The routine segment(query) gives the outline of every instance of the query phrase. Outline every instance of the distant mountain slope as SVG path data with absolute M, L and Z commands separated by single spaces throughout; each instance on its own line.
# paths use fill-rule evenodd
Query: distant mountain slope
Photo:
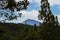
M 35 23 L 37 25 L 35 26 L 40 26 L 41 22 L 35 21 L 37 20 L 28 19 L 24 21 L 23 24 L 32 25 L 33 27 Z

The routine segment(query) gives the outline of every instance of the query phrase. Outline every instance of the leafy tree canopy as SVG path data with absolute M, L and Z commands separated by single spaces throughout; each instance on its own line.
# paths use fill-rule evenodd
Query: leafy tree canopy
M 19 13 L 18 16 L 12 13 L 14 12 L 14 10 L 17 10 L 18 11 L 27 9 L 27 6 L 28 6 L 29 2 L 28 0 L 18 1 L 17 3 L 15 0 L 0 0 L 0 17 L 3 17 L 4 16 L 6 18 L 5 20 L 13 20 L 13 19 L 17 19 L 17 17 L 20 17 Z M 9 9 L 9 12 L 8 12 Z M 7 11 L 6 10 L 7 10 Z M 10 13 L 9 12 L 10 12 Z M 21 14 L 21 13 L 20 14 Z

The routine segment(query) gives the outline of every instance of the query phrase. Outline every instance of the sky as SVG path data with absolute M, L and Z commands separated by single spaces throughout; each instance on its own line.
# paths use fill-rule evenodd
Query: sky
M 27 9 L 26 10 L 22 10 L 18 12 L 21 13 L 22 13 L 22 17 L 18 17 L 17 20 L 9 21 L 7 19 L 7 22 L 12 22 L 17 23 L 21 23 L 26 20 L 29 19 L 37 20 L 37 21 L 41 21 L 42 22 L 41 20 L 38 20 L 38 17 L 39 12 L 37 12 L 41 9 L 40 8 L 41 3 L 39 2 L 42 0 L 29 0 L 30 4 L 29 4 Z M 48 0 L 48 1 L 50 4 L 50 8 L 53 14 L 58 17 L 59 24 L 60 22 L 60 0 Z M 17 2 L 21 0 L 16 0 Z M 18 13 L 16 11 L 13 13 Z

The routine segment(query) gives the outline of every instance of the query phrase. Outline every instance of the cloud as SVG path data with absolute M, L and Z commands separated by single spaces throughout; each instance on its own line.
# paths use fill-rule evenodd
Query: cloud
M 17 19 L 17 20 L 10 21 L 13 22 L 18 23 L 22 23 L 24 21 L 28 19 L 31 19 L 38 20 L 38 17 L 37 17 L 39 13 L 37 12 L 39 11 L 33 10 L 29 11 L 21 11 L 22 15 L 21 19 L 19 16 Z M 56 5 L 60 5 L 60 0 L 48 0 L 50 4 L 50 6 Z M 40 1 L 42 0 L 29 0 L 30 3 L 36 3 L 37 5 L 35 6 L 39 5 L 40 7 L 41 2 Z M 58 20 L 60 23 L 60 15 L 58 15 Z M 17 0 L 15 1 L 19 1 L 21 0 Z M 41 20 L 40 19 L 40 21 L 41 21 Z
M 48 2 L 49 2 L 51 6 L 56 5 L 60 5 L 60 0 L 48 0 Z M 42 0 L 29 0 L 29 1 L 38 3 L 39 5 L 40 3 L 40 1 Z
M 49 0 L 50 5 L 60 5 L 60 0 Z
M 26 10 L 18 12 L 23 14 L 22 15 L 22 16 L 17 18 L 17 20 L 9 21 L 7 19 L 7 22 L 19 23 L 21 23 L 26 20 L 29 19 L 31 19 L 39 21 L 41 20 L 38 20 L 38 16 L 39 12 L 35 10 L 29 11 L 24 11 Z
M 33 10 L 31 11 L 27 12 L 29 11 L 21 11 L 22 15 L 22 17 L 21 18 L 25 20 L 28 19 L 32 19 L 37 20 L 38 19 L 37 15 L 38 17 L 38 11 Z
M 22 0 L 15 0 L 16 2 L 20 1 L 24 1 Z M 29 2 L 33 2 L 33 0 L 28 0 Z
M 60 5 L 60 0 L 48 0 L 48 1 L 52 7 L 53 4 L 54 5 Z M 39 6 L 41 0 L 28 0 L 29 2 L 33 2 L 38 3 Z M 16 0 L 17 2 L 21 0 Z

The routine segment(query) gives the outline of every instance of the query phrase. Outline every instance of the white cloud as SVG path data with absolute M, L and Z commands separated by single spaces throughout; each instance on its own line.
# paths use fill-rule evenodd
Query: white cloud
M 60 0 L 48 0 L 48 2 L 49 2 L 51 6 L 57 4 L 55 5 L 60 5 Z M 39 4 L 40 4 L 40 1 L 42 0 L 28 0 L 34 2 L 35 2 Z
M 54 4 L 59 5 L 60 5 L 60 0 L 48 0 L 51 6 L 52 5 L 56 5 Z M 41 0 L 28 0 L 29 2 L 33 2 L 38 3 L 39 6 Z M 15 1 L 19 1 L 21 0 L 17 0 Z
M 38 20 L 38 16 L 39 12 L 34 10 L 33 10 L 29 12 L 27 11 L 20 11 L 21 14 L 22 12 L 22 17 L 21 18 L 19 17 L 18 16 L 17 20 L 10 21 L 6 21 L 9 22 L 20 23 L 21 23 L 26 20 L 29 19 L 31 19 L 39 21 L 41 20 Z
M 29 2 L 33 2 L 33 0 L 28 0 Z
M 16 23 L 21 23 L 26 20 L 29 19 L 37 20 L 38 21 L 42 22 L 42 20 L 38 20 L 38 16 L 39 12 L 35 10 L 33 10 L 29 12 L 27 11 L 23 11 L 19 12 L 22 13 L 22 17 L 17 19 L 17 20 L 12 21 Z M 60 15 L 57 15 L 59 23 L 60 23 Z
M 16 2 L 20 1 L 24 1 L 22 0 L 15 0 Z
M 37 15 L 38 17 L 38 11 L 33 10 L 29 12 L 27 11 L 21 11 L 22 15 L 22 17 L 20 17 L 24 20 L 23 21 L 28 19 L 32 19 L 37 20 L 38 19 Z M 22 21 L 22 20 L 21 19 L 21 21 Z
M 60 0 L 49 0 L 49 3 L 52 5 L 60 5 Z
M 16 2 L 20 1 L 24 1 L 22 0 L 15 0 Z M 33 0 L 28 0 L 29 2 L 33 2 Z
M 38 17 L 38 11 L 34 10 L 29 11 L 31 12 L 25 11 L 21 11 L 22 13 L 22 17 L 17 19 L 18 20 L 13 20 L 13 22 L 20 23 L 21 23 L 26 20 L 29 19 L 39 20 L 38 19 L 37 15 Z M 51 6 L 56 5 L 60 5 L 60 0 L 48 0 Z M 29 0 L 29 2 L 33 2 L 38 3 L 36 4 L 40 6 L 40 1 L 42 0 Z M 60 15 L 58 15 L 58 20 L 60 23 Z M 19 1 L 20 0 L 18 0 L 18 1 Z M 12 21 L 11 20 L 11 22 L 12 22 Z

